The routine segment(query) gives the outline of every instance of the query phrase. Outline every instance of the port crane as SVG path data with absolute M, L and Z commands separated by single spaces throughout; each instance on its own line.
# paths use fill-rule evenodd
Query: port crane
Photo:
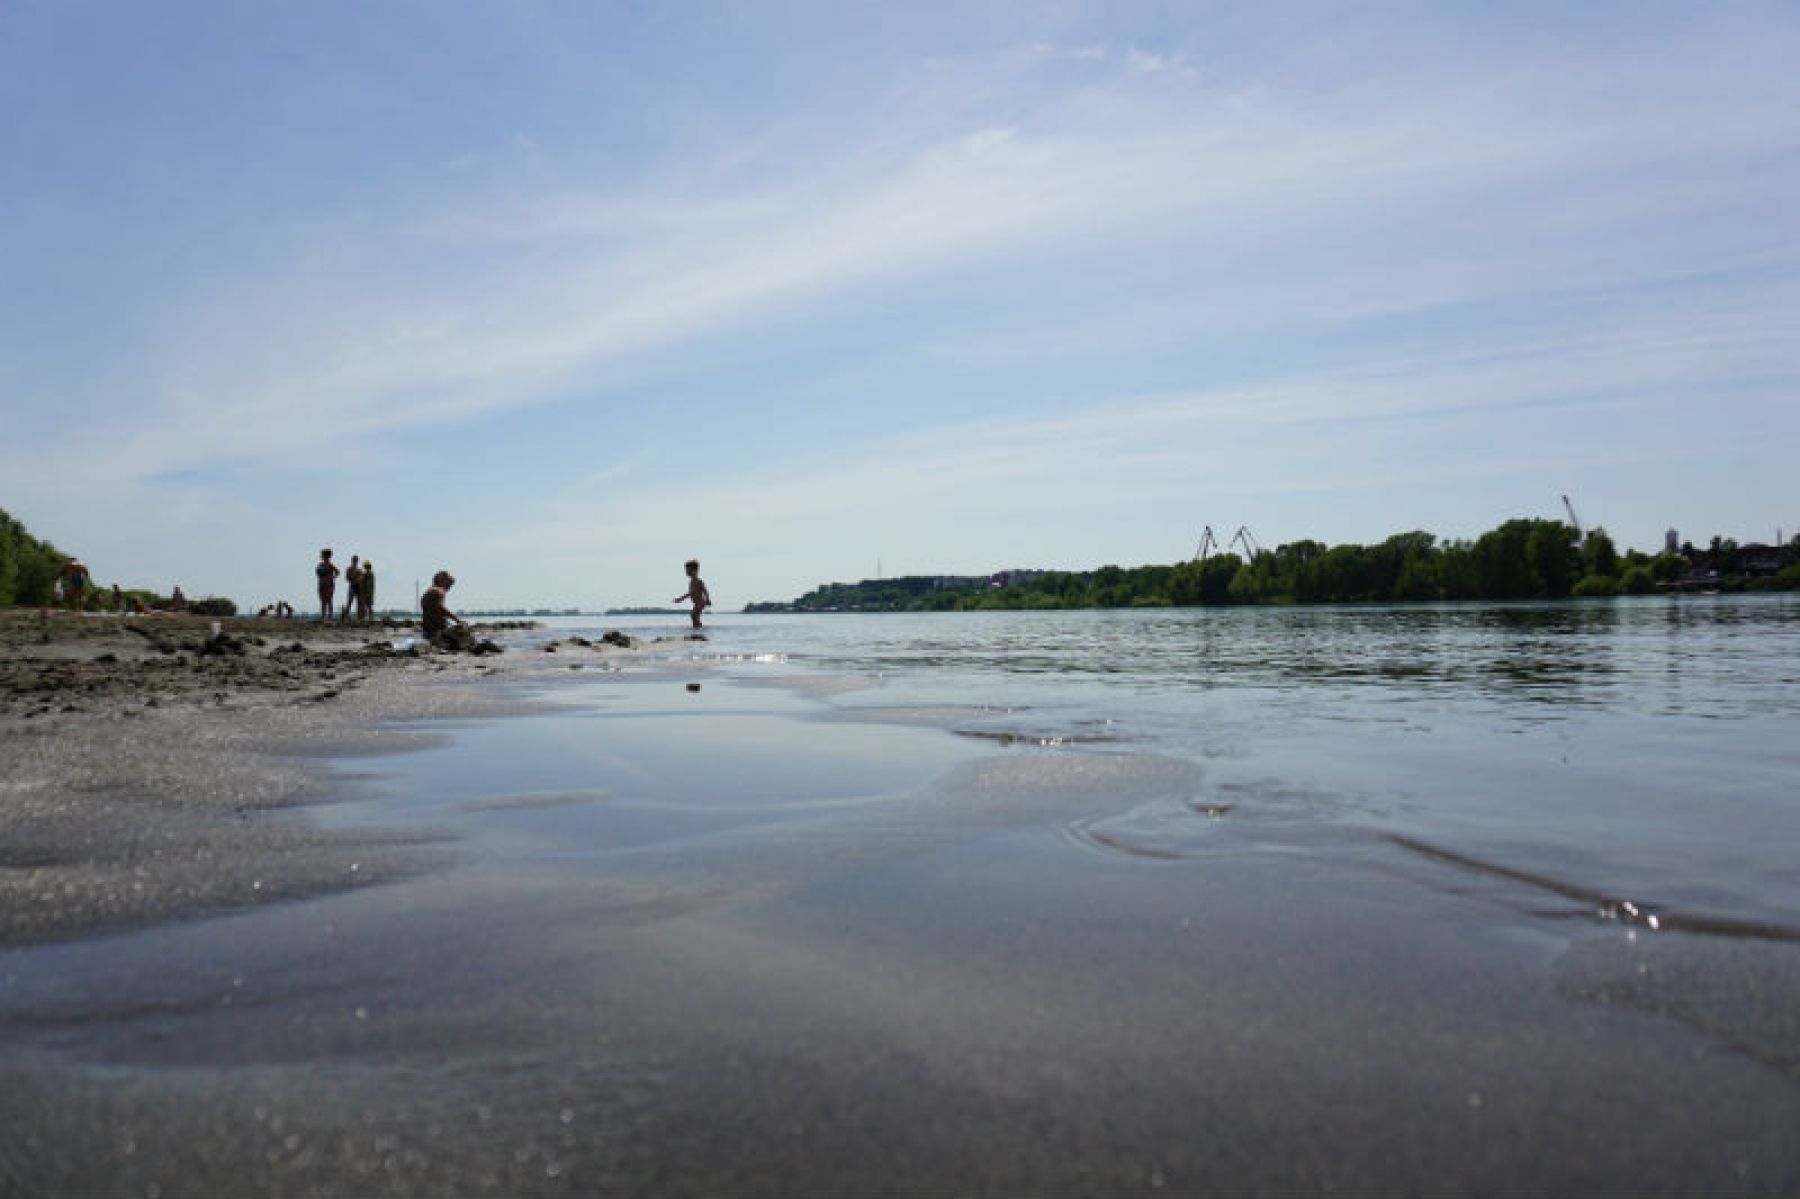
M 1240 544 L 1243 546 L 1247 559 L 1253 561 L 1263 550 L 1246 526 L 1240 526 L 1227 543 L 1221 544 L 1217 539 L 1211 526 L 1204 527 L 1202 536 L 1192 560 L 1197 561 L 1205 561 L 1211 552 L 1222 552 Z
M 1568 496 L 1564 493 L 1561 498 L 1571 526 L 1576 530 L 1578 537 L 1578 544 L 1585 541 L 1587 534 L 1575 511 Z
M 1197 561 L 1205 561 L 1209 553 L 1220 548 L 1211 525 L 1204 526 L 1201 539 L 1192 560 Z
M 1245 551 L 1247 560 L 1252 561 L 1263 552 L 1262 548 L 1256 541 L 1246 526 L 1240 526 L 1226 547 L 1241 543 Z

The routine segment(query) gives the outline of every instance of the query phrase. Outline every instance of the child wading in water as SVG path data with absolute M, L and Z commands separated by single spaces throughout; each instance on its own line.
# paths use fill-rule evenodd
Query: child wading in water
M 706 586 L 699 576 L 699 564 L 697 559 L 690 559 L 684 564 L 689 581 L 688 588 L 685 593 L 674 598 L 673 603 L 688 599 L 693 605 L 691 615 L 692 627 L 702 628 L 701 617 L 702 610 L 711 605 L 710 596 Z

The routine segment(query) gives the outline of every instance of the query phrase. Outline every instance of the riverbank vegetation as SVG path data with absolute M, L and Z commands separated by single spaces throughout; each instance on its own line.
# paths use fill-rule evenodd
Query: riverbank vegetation
M 58 583 L 63 571 L 72 556 L 31 535 L 24 525 L 0 508 L 0 607 L 17 606 L 45 607 L 70 605 Z M 116 598 L 111 584 L 92 577 L 82 591 L 82 608 L 89 611 L 108 611 L 117 603 L 123 608 L 169 609 L 176 606 L 172 598 L 147 589 L 121 586 Z M 183 602 L 183 610 L 195 615 L 222 617 L 236 615 L 236 605 L 230 598 L 212 597 Z
M 1246 559 L 1230 553 L 1170 565 L 1106 566 L 1088 572 L 1010 571 L 988 577 L 912 577 L 823 585 L 789 604 L 756 604 L 750 611 L 902 611 L 1530 599 L 1609 596 L 1681 589 L 1733 590 L 1800 587 L 1800 537 L 1782 547 L 1745 546 L 1717 537 L 1706 550 L 1690 546 L 1653 556 L 1634 550 L 1621 552 L 1602 528 L 1583 535 L 1568 523 L 1516 518 L 1470 541 L 1441 541 L 1428 532 L 1399 533 L 1376 545 L 1326 545 L 1309 539 L 1258 552 Z

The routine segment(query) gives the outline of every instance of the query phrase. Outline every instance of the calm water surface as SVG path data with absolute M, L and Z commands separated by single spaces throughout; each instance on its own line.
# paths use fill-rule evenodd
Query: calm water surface
M 1081 753 L 1152 752 L 1202 764 L 1201 792 L 1097 818 L 1072 832 L 1098 850 L 1175 858 L 1256 848 L 1327 854 L 1377 845 L 1518 884 L 1522 894 L 1581 900 L 1618 919 L 1800 936 L 1800 740 L 1800 598 L 1773 595 L 1628 599 L 1574 603 L 747 617 L 713 619 L 708 643 L 685 646 L 676 654 L 740 678 L 824 674 L 866 677 L 878 685 L 832 698 L 838 713 L 875 719 L 927 716 L 966 736 Z M 638 635 L 669 634 L 642 618 L 620 618 Z M 597 622 L 557 621 L 544 637 Z
M 446 864 L 404 881 L 103 937 L 0 952 L 0 1187 L 3 1194 L 1800 1194 L 1800 880 L 1796 880 L 1800 599 L 1768 596 L 1525 605 L 721 618 L 695 643 L 675 618 L 567 619 L 514 637 L 504 677 L 535 701 L 520 715 L 446 722 L 427 749 L 350 762 L 342 797 L 308 819 L 445 833 Z M 658 642 L 640 655 L 600 655 L 564 640 L 613 625 Z

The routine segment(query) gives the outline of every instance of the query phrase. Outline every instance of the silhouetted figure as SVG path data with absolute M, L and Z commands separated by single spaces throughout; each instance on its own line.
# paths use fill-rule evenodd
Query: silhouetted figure
M 423 632 L 428 639 L 437 638 L 452 623 L 463 625 L 464 621 L 447 607 L 447 593 L 456 581 L 448 571 L 440 570 L 433 576 L 432 585 L 420 597 Z
M 321 609 L 321 621 L 329 619 L 333 613 L 333 603 L 337 578 L 340 572 L 338 567 L 331 561 L 333 552 L 329 547 L 320 550 L 320 559 L 315 568 L 315 572 Z
M 710 596 L 706 586 L 699 576 L 699 564 L 697 559 L 690 559 L 684 564 L 689 581 L 687 591 L 675 598 L 672 602 L 691 601 L 693 605 L 691 616 L 692 628 L 702 628 L 701 616 L 702 610 L 711 605 Z
M 359 597 L 360 584 L 364 568 L 361 564 L 359 555 L 353 555 L 350 563 L 343 573 L 346 586 L 346 599 L 341 611 L 341 618 L 348 619 L 356 609 Z
M 64 565 L 60 574 L 63 597 L 72 611 L 82 611 L 85 601 L 85 590 L 89 582 L 89 574 L 85 565 L 78 559 L 71 558 Z

